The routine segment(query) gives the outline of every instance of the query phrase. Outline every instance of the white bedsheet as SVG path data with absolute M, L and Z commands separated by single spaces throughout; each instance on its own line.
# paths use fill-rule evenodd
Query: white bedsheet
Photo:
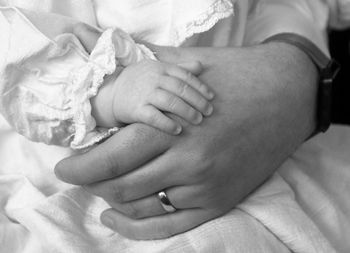
M 69 150 L 30 142 L 12 131 L 1 117 L 0 127 L 0 253 L 75 252 L 260 252 L 339 252 L 350 252 L 350 197 L 350 127 L 332 127 L 327 134 L 318 136 L 304 145 L 279 170 L 276 174 L 238 207 L 224 216 L 209 222 L 188 232 L 166 240 L 150 241 L 133 241 L 126 239 L 102 226 L 99 221 L 99 214 L 107 206 L 102 200 L 91 196 L 79 187 L 75 187 L 59 182 L 53 174 L 54 164 L 60 159 L 68 155 Z

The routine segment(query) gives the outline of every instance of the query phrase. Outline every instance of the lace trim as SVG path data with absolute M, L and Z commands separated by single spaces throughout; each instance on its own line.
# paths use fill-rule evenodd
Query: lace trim
M 111 42 L 112 31 L 107 31 L 102 34 L 88 60 L 87 64 L 72 71 L 71 74 L 71 84 L 68 91 L 68 98 L 71 102 L 71 108 L 73 116 L 73 126 L 75 130 L 74 138 L 70 145 L 74 149 L 79 149 L 86 146 L 85 141 L 87 134 L 95 129 L 96 125 L 95 119 L 91 116 L 91 108 L 90 99 L 96 95 L 103 82 L 104 76 L 112 74 L 116 68 L 116 62 L 113 44 Z
M 179 46 L 188 38 L 195 34 L 204 32 L 210 30 L 217 22 L 234 14 L 234 8 L 232 0 L 218 0 L 209 7 L 208 11 L 201 14 L 194 20 L 175 30 L 173 37 L 173 39 L 175 46 Z
M 73 117 L 73 127 L 75 131 L 74 137 L 71 143 L 71 148 L 76 149 L 84 149 L 90 147 L 99 142 L 111 136 L 119 130 L 117 127 L 109 129 L 103 128 L 96 128 L 96 123 L 91 114 L 91 108 L 90 99 L 97 95 L 99 89 L 102 85 L 104 80 L 104 76 L 109 75 L 115 72 L 117 66 L 127 66 L 145 59 L 156 59 L 153 53 L 147 47 L 135 43 L 133 39 L 126 33 L 119 29 L 107 29 L 100 37 L 88 60 L 87 64 L 76 69 L 71 72 L 70 85 L 67 92 Z
M 97 144 L 108 138 L 116 133 L 121 129 L 117 127 L 115 127 L 113 128 L 108 129 L 104 128 L 95 128 L 94 131 L 90 132 L 85 136 L 84 141 L 83 143 L 78 145 L 74 146 L 71 145 L 72 148 L 76 150 L 80 150 L 89 148 L 96 144 Z

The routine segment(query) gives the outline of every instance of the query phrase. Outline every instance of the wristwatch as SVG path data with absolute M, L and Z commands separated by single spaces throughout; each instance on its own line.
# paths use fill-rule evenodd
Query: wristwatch
M 266 43 L 274 41 L 287 43 L 293 45 L 297 47 L 310 57 L 310 58 L 314 63 L 317 67 L 319 72 L 319 84 L 317 98 L 317 123 L 315 135 L 320 132 L 325 132 L 329 127 L 331 123 L 331 116 L 332 94 L 332 84 L 334 79 L 339 71 L 340 67 L 338 63 L 333 59 L 330 58 L 326 55 L 312 42 L 306 38 L 300 35 L 292 33 L 282 33 L 269 37 L 262 43 Z

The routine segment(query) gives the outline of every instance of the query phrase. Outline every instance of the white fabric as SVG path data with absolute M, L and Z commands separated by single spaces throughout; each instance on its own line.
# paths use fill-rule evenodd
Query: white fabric
M 99 214 L 107 206 L 102 200 L 92 197 L 80 188 L 67 185 L 56 180 L 52 172 L 55 162 L 68 154 L 65 149 L 33 143 L 16 134 L 2 120 L 1 131 L 6 136 L 1 138 L 0 151 L 1 174 L 0 183 L 1 192 L 0 199 L 0 220 L 1 224 L 0 237 L 0 253 L 17 252 L 168 252 L 279 252 L 345 252 L 349 252 L 350 246 L 347 239 L 350 232 L 349 216 L 350 212 L 350 203 L 348 198 L 350 177 L 350 128 L 333 127 L 326 135 L 321 135 L 306 144 L 280 168 L 279 172 L 237 208 L 224 216 L 209 222 L 193 230 L 166 240 L 152 241 L 134 241 L 128 240 L 102 226 L 99 221 Z
M 103 201 L 86 193 L 80 188 L 67 185 L 57 180 L 53 174 L 53 167 L 56 162 L 70 154 L 70 150 L 28 141 L 13 131 L 1 117 L 0 125 L 0 253 L 23 252 L 27 253 L 38 252 L 291 252 L 350 252 L 350 244 L 347 237 L 350 233 L 349 219 L 350 215 L 350 202 L 347 198 L 350 182 L 350 129 L 335 127 L 330 132 L 307 143 L 290 159 L 280 169 L 274 176 L 237 208 L 221 218 L 216 219 L 188 232 L 166 240 L 138 242 L 128 240 L 102 226 L 97 218 L 106 205 Z M 52 40 L 59 34 L 70 32 L 73 22 L 82 21 L 105 29 L 112 26 L 118 26 L 136 38 L 164 45 L 221 46 L 238 46 L 256 44 L 275 32 L 296 32 L 309 38 L 326 52 L 325 27 L 331 12 L 324 0 L 263 0 L 257 1 L 239 0 L 235 1 L 195 0 L 180 1 L 176 0 L 107 0 L 103 1 L 77 0 L 47 1 L 0 0 L 1 5 L 15 4 L 23 14 L 9 18 L 25 17 L 38 29 L 37 33 Z M 34 34 L 27 33 L 28 39 L 15 42 L 20 46 L 41 47 L 40 40 L 30 40 Z M 6 63 L 6 40 L 0 36 L 0 66 Z M 0 17 L 0 26 L 6 30 L 5 16 L 2 10 Z M 198 32 L 202 32 L 183 41 L 186 37 Z M 21 60 L 20 51 L 16 57 Z M 346 14 L 340 20 L 346 20 Z
M 16 8 L 0 8 L 2 22 L 0 24 L 2 35 L 1 39 L 4 46 L 4 60 L 0 67 L 0 111 L 15 129 L 21 134 L 34 141 L 63 146 L 70 146 L 74 148 L 86 148 L 118 131 L 118 128 L 108 129 L 96 128 L 96 123 L 91 114 L 90 98 L 96 95 L 105 75 L 109 75 L 115 72 L 117 66 L 126 66 L 144 59 L 155 59 L 152 52 L 144 46 L 136 44 L 130 36 L 119 29 L 107 29 L 101 36 L 90 55 L 84 50 L 76 37 L 64 30 L 58 30 L 52 40 L 37 30 L 43 26 L 33 27 L 29 20 Z M 22 42 L 26 40 L 30 41 L 29 45 Z M 61 23 L 67 22 L 64 18 Z M 52 37 L 54 32 L 50 31 Z

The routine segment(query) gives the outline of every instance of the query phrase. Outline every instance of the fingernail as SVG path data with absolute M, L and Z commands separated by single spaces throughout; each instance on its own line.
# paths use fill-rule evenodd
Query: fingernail
M 205 115 L 208 116 L 210 116 L 213 112 L 213 106 L 210 104 L 208 107 L 208 108 Z
M 196 124 L 200 124 L 202 122 L 203 118 L 202 114 L 200 113 L 199 112 L 194 122 Z
M 182 131 L 182 127 L 181 126 L 177 126 L 174 132 L 175 135 L 177 135 L 181 133 Z
M 112 218 L 106 215 L 103 215 L 101 218 L 101 220 L 102 224 L 111 229 L 115 228 L 114 227 L 114 222 Z
M 208 94 L 208 96 L 210 100 L 214 98 L 215 94 L 211 91 L 209 91 Z

